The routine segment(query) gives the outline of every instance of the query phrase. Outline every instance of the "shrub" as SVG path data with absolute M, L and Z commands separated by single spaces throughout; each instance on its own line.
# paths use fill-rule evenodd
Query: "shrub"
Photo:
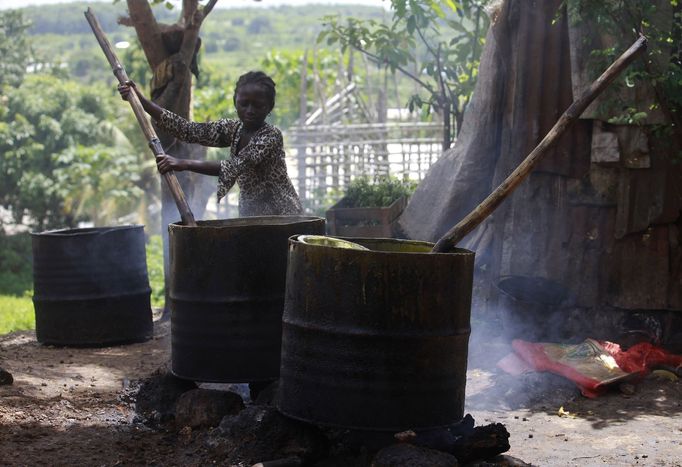
M 349 184 L 345 194 L 347 207 L 383 207 L 388 206 L 401 197 L 411 195 L 416 187 L 416 182 L 404 182 L 395 177 L 386 176 L 379 179 L 373 182 L 367 177 L 361 177 L 354 180 Z
M 154 308 L 161 308 L 164 306 L 165 298 L 163 255 L 163 247 L 161 235 L 153 235 L 149 237 L 146 247 L 146 257 L 149 280 L 152 291 L 151 296 L 151 303 Z
M 0 295 L 8 295 L 21 296 L 33 289 L 31 239 L 29 233 L 23 233 L 12 235 L 6 235 L 0 231 Z

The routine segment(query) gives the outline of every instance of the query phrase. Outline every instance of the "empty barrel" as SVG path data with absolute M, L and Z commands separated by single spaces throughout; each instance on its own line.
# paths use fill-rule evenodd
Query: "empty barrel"
M 403 240 L 356 238 L 352 240 L 370 250 L 342 248 L 306 243 L 295 237 L 290 240 L 283 328 L 282 359 L 277 407 L 285 415 L 308 422 L 366 430 L 385 430 L 424 429 L 450 425 L 463 418 L 470 317 L 474 253 L 459 249 L 451 253 L 430 253 L 433 244 Z
M 152 316 L 150 302 L 150 291 L 146 262 L 144 229 L 140 224 L 127 226 L 55 230 L 32 234 L 34 293 L 33 300 L 35 311 L 37 340 L 44 344 L 84 346 L 106 345 L 145 340 L 152 336 Z
M 281 343 L 281 323 L 285 288 L 288 238 L 295 234 L 324 234 L 326 221 L 322 218 L 307 216 L 259 216 L 213 221 L 200 221 L 195 228 L 175 223 L 169 226 L 171 272 L 170 284 L 172 372 L 178 377 L 203 382 L 252 382 L 276 379 L 279 374 Z

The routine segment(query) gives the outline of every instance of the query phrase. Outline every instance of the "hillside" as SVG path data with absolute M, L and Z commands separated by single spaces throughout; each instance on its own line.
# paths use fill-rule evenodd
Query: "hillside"
M 316 38 L 322 26 L 322 18 L 331 15 L 350 16 L 380 20 L 387 13 L 380 8 L 357 5 L 308 5 L 296 7 L 286 6 L 260 8 L 214 9 L 202 29 L 203 43 L 201 61 L 224 70 L 244 70 L 257 68 L 268 53 L 302 51 L 315 46 Z M 64 63 L 70 75 L 87 83 L 108 78 L 110 74 L 95 40 L 83 15 L 88 6 L 92 7 L 112 43 L 129 42 L 134 45 L 122 55 L 134 53 L 135 34 L 133 29 L 118 25 L 117 18 L 126 12 L 124 2 L 94 4 L 82 2 L 23 8 L 23 13 L 33 23 L 29 31 L 32 36 L 35 50 L 45 60 Z M 179 10 L 169 10 L 160 5 L 153 8 L 159 22 L 173 23 L 178 14 Z

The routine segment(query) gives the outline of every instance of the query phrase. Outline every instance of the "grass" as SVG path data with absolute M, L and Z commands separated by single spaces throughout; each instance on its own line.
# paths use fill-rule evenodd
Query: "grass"
M 6 295 L 0 295 L 0 335 L 19 330 L 29 330 L 35 328 L 35 320 L 33 304 L 30 296 L 25 296 L 21 297 Z

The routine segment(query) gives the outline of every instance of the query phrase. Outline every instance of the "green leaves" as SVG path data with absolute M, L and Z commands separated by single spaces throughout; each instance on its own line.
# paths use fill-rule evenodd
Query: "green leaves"
M 15 86 L 21 83 L 31 56 L 32 52 L 28 42 L 26 31 L 30 25 L 24 18 L 21 10 L 10 10 L 0 13 L 0 58 L 0 92 L 3 85 L 8 85 Z
M 425 115 L 432 109 L 455 115 L 454 123 L 460 121 L 474 87 L 483 40 L 488 26 L 487 16 L 482 12 L 482 2 L 471 0 L 456 1 L 452 0 L 392 0 L 393 17 L 391 22 L 362 21 L 352 18 L 343 23 L 336 17 L 325 17 L 325 28 L 318 37 L 318 42 L 324 42 L 328 45 L 339 44 L 343 51 L 350 47 L 363 53 L 376 64 L 394 73 L 401 73 L 416 82 L 422 88 L 423 96 L 412 96 L 407 104 L 411 111 L 428 106 Z
M 373 182 L 368 177 L 361 177 L 354 180 L 350 183 L 345 193 L 345 197 L 349 207 L 383 207 L 388 206 L 398 199 L 403 196 L 410 196 L 416 187 L 416 183 L 412 182 L 404 182 L 395 177 L 387 177 L 380 178 Z
M 97 90 L 59 79 L 50 75 L 28 75 L 20 87 L 6 89 L 7 109 L 0 120 L 0 205 L 10 209 L 19 223 L 26 214 L 35 228 L 74 226 L 80 220 L 89 220 L 102 224 L 133 211 L 142 196 L 140 182 L 141 164 L 138 159 L 139 155 L 121 133 L 109 123 L 118 119 L 109 100 L 100 98 Z

